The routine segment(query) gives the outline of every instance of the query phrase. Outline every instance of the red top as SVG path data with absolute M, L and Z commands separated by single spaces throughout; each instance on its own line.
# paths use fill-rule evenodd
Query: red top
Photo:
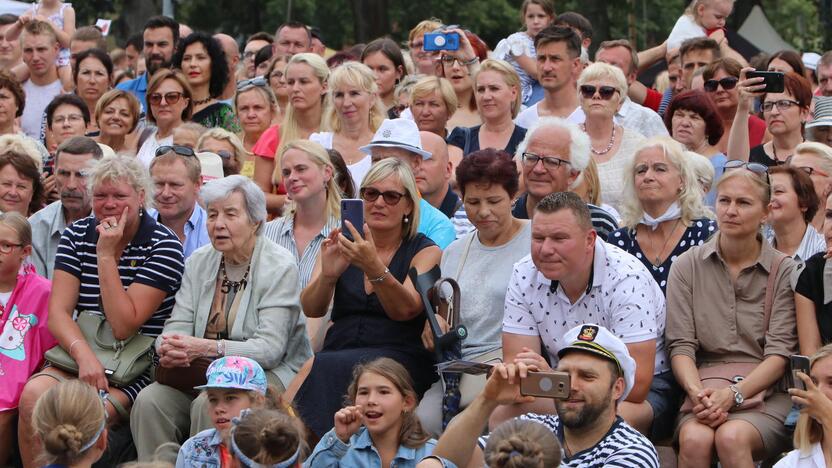
M 765 121 L 754 115 L 750 115 L 748 123 L 749 139 L 749 147 L 753 148 L 758 145 L 762 144 L 767 128 L 765 123 Z
M 647 88 L 647 93 L 644 101 L 642 104 L 643 106 L 653 110 L 653 111 L 658 112 L 663 96 L 663 94 L 651 88 Z
M 252 148 L 252 152 L 255 156 L 270 160 L 274 160 L 277 149 L 279 145 L 280 139 L 279 125 L 275 125 L 268 128 L 261 136 Z M 286 194 L 286 190 L 282 182 L 277 188 L 275 193 L 280 194 Z

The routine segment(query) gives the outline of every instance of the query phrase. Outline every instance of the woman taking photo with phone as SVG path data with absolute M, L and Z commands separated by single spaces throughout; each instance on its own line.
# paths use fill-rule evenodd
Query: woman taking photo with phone
M 448 123 L 448 128 L 452 129 L 456 127 L 473 127 L 482 123 L 475 96 L 473 78 L 479 68 L 479 64 L 488 58 L 488 47 L 477 35 L 469 31 L 465 31 L 455 28 L 443 30 L 444 33 L 457 33 L 460 39 L 459 49 L 452 51 L 442 51 L 439 56 L 438 75 L 449 80 L 457 96 L 459 107 Z
M 832 442 L 826 432 L 832 433 L 832 366 L 832 345 L 826 345 L 812 355 L 810 360 L 809 375 L 800 372 L 795 375 L 795 384 L 802 383 L 802 388 L 789 388 L 792 402 L 801 407 L 801 412 L 795 428 L 793 442 L 795 448 L 773 466 L 776 468 L 826 468 L 832 461 L 828 454 L 832 453 Z
M 340 409 L 355 364 L 379 357 L 390 357 L 403 365 L 413 378 L 415 391 L 420 397 L 436 378 L 432 355 L 422 346 L 421 335 L 425 321 L 422 300 L 408 277 L 408 271 L 413 267 L 420 273 L 427 272 L 439 263 L 441 252 L 426 236 L 416 232 L 419 221 L 419 198 L 414 177 L 408 165 L 397 158 L 387 158 L 373 165 L 361 184 L 360 195 L 363 202 L 364 227 L 353 226 L 349 221 L 343 221 L 353 241 L 345 236 L 341 228 L 334 229 L 322 244 L 320 256 L 308 285 L 301 293 L 302 310 L 309 317 L 323 317 L 332 301 L 332 325 L 327 331 L 323 347 L 304 367 L 287 392 L 287 399 L 293 397 L 301 418 L 319 438 L 333 427 L 332 415 Z
M 770 166 L 786 164 L 794 153 L 797 146 L 804 141 L 803 127 L 810 114 L 809 110 L 812 100 L 811 86 L 805 78 L 794 73 L 785 73 L 784 78 L 784 91 L 776 93 L 764 93 L 767 86 L 763 77 L 747 78 L 747 73 L 755 71 L 751 68 L 743 68 L 739 84 L 739 101 L 729 137 L 728 158 L 752 162 Z M 749 149 L 748 117 L 755 97 L 761 97 L 763 115 L 769 132 L 774 137 L 771 141 Z

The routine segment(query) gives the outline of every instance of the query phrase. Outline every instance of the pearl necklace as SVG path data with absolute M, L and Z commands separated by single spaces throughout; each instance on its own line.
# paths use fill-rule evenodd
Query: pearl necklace
M 600 151 L 596 150 L 595 148 L 591 146 L 591 152 L 596 155 L 604 155 L 610 152 L 615 144 L 615 140 L 616 128 L 614 124 L 610 140 L 607 146 L 604 150 Z M 586 125 L 581 123 L 581 128 L 586 134 Z

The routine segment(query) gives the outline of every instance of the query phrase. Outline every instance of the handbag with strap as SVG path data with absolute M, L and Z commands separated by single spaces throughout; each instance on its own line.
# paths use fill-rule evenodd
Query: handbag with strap
M 153 355 L 154 338 L 138 334 L 124 340 L 117 340 L 114 336 L 111 327 L 104 316 L 85 311 L 79 313 L 76 321 L 86 341 L 102 365 L 109 383 L 117 387 L 125 387 L 131 384 L 151 367 Z M 79 370 L 77 362 L 59 345 L 52 348 L 45 353 L 45 359 L 58 369 L 77 375 Z
M 717 365 L 701 367 L 698 370 L 701 382 L 703 388 L 721 389 L 739 383 L 757 367 L 760 363 L 722 363 Z M 764 304 L 764 337 L 769 328 L 773 304 L 774 282 L 780 266 L 786 255 L 781 255 L 772 262 L 772 266 L 767 281 Z M 745 410 L 757 408 L 763 406 L 765 398 L 771 393 L 767 390 L 763 390 L 751 396 L 745 397 L 741 405 L 733 410 Z M 683 414 L 692 412 L 695 403 L 687 396 L 680 410 Z

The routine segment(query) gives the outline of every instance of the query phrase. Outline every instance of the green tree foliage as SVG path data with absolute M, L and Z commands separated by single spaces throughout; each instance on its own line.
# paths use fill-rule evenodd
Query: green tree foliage
M 256 31 L 274 32 L 278 25 L 288 18 L 320 26 L 329 46 L 337 49 L 384 35 L 401 42 L 406 41 L 408 30 L 422 20 L 433 16 L 448 24 L 459 24 L 477 33 L 493 48 L 499 40 L 522 28 L 519 10 L 522 0 L 420 0 L 414 1 L 380 0 L 176 0 L 176 18 L 198 29 L 223 32 L 242 38 Z M 595 29 L 593 44 L 611 38 L 635 38 L 639 49 L 662 43 L 689 0 L 555 0 L 557 12 L 578 11 L 589 18 Z M 734 17 L 728 24 L 736 29 L 754 4 L 761 5 L 774 26 L 789 43 L 802 50 L 823 50 L 823 46 L 832 47 L 830 24 L 824 25 L 821 13 L 823 1 L 832 4 L 832 0 L 736 0 Z M 161 12 L 161 0 L 89 0 L 75 3 L 80 24 L 90 24 L 98 17 L 114 18 L 114 32 L 121 42 L 126 36 L 139 30 L 143 21 L 152 11 Z

